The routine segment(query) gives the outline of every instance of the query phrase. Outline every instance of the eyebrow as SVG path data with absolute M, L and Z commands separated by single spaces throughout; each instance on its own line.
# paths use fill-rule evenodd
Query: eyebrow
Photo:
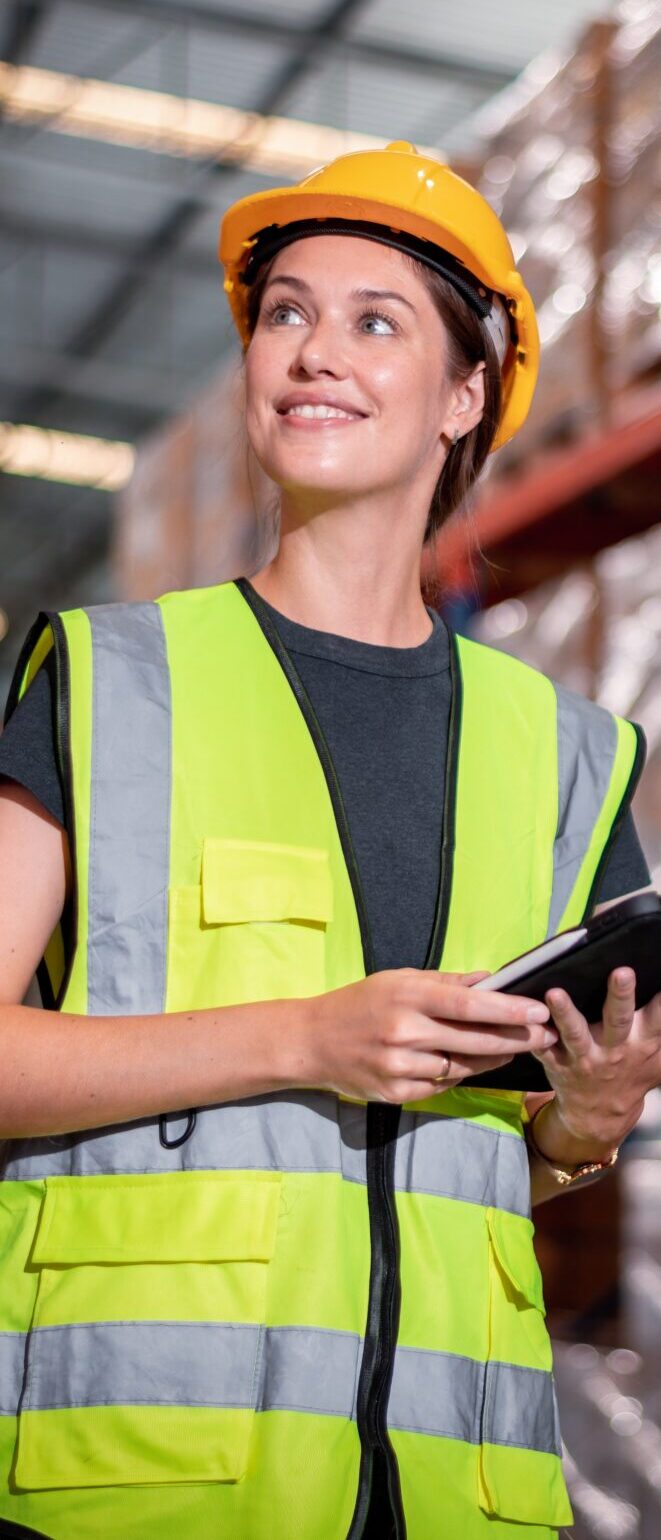
M 367 288 L 360 288 L 352 291 L 350 297 L 362 300 L 380 300 L 389 299 L 398 301 L 409 308 L 413 313 L 417 314 L 415 306 L 401 294 L 395 291 Z M 311 286 L 303 280 L 292 275 L 275 275 L 268 280 L 266 287 L 278 283 L 287 284 L 299 292 L 312 293 Z

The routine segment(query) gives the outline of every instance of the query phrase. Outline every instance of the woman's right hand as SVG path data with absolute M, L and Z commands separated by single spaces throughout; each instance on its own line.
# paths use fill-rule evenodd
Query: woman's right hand
M 300 1084 L 313 1085 L 357 1099 L 397 1104 L 425 1099 L 460 1083 L 465 1077 L 507 1064 L 516 1053 L 544 1050 L 558 1040 L 557 1030 L 544 1024 L 550 1020 L 547 1006 L 535 1000 L 469 987 L 486 974 L 444 974 L 429 970 L 408 968 L 378 972 L 357 982 L 305 1001 L 304 1039 L 299 1057 Z M 444 1071 L 448 1060 L 448 1070 L 439 1084 L 434 1078 Z

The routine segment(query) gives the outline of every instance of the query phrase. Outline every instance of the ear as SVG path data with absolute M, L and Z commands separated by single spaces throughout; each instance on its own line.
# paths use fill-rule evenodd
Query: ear
M 482 417 L 485 405 L 484 361 L 480 361 L 466 378 L 455 382 L 452 388 L 441 428 L 441 435 L 448 438 L 451 445 L 478 424 Z

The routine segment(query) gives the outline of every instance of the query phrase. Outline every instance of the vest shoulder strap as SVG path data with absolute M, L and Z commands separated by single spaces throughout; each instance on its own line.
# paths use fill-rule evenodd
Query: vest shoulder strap
M 553 859 L 553 880 L 547 932 L 549 936 L 580 922 L 590 913 L 598 899 L 599 886 L 610 849 L 637 785 L 645 760 L 645 738 L 642 728 L 558 683 L 517 658 L 478 642 L 458 638 L 463 673 L 482 677 L 485 699 L 488 690 L 490 708 L 514 720 L 522 702 L 528 700 L 552 715 L 554 722 L 558 807 Z

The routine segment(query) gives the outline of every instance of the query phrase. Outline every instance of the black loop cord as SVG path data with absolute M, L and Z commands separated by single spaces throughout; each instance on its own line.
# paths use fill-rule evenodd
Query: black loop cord
M 192 1135 L 195 1129 L 197 1120 L 197 1111 L 192 1109 L 185 1114 L 171 1114 L 161 1115 L 159 1119 L 159 1138 L 162 1147 L 166 1149 L 175 1149 L 181 1147 Z M 183 1133 L 176 1138 L 171 1139 L 168 1134 L 168 1120 L 170 1116 L 180 1117 L 186 1115 L 186 1126 Z

